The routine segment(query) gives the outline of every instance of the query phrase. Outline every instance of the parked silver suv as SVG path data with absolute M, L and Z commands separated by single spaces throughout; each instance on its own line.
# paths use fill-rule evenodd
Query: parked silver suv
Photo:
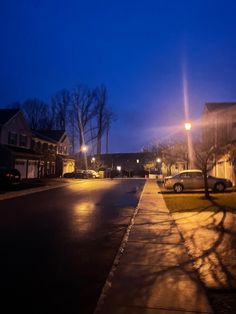
M 177 193 L 181 193 L 183 190 L 188 189 L 203 189 L 204 187 L 204 181 L 203 174 L 201 170 L 186 170 L 172 176 L 165 177 L 164 182 L 164 187 L 167 189 L 172 189 Z M 215 177 L 208 175 L 208 188 L 216 192 L 222 192 L 227 188 L 232 186 L 232 182 L 230 180 L 222 178 Z

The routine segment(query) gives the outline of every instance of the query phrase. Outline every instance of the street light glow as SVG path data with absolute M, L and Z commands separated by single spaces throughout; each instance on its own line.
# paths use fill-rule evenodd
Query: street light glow
M 185 128 L 186 131 L 190 131 L 192 127 L 192 124 L 189 122 L 187 122 L 184 124 Z
M 156 160 L 157 163 L 160 163 L 161 161 L 160 157 L 159 159 L 158 157 Z
M 82 145 L 81 147 L 81 151 L 86 152 L 87 150 L 87 146 L 86 145 Z

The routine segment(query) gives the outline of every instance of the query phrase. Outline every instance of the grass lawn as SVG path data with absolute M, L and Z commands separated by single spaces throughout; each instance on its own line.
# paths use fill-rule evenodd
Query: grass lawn
M 211 199 L 207 201 L 204 197 L 204 192 L 187 192 L 179 194 L 173 193 L 175 192 L 165 190 L 165 189 L 161 187 L 161 192 L 168 208 L 172 213 L 176 212 L 195 211 L 218 211 L 220 210 L 225 211 L 236 212 L 236 190 L 230 190 L 223 193 L 210 193 Z

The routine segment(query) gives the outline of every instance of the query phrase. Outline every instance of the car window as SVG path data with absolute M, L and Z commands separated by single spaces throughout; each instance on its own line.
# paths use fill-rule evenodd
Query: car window
M 190 174 L 186 172 L 187 173 L 182 173 L 178 176 L 182 179 L 186 178 L 184 179 L 189 178 L 190 178 Z
M 191 178 L 199 178 L 199 179 L 203 177 L 201 172 L 191 172 L 190 175 Z

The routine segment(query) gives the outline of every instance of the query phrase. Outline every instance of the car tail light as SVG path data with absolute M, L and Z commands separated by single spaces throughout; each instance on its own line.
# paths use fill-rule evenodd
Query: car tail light
M 7 173 L 6 172 L 6 177 L 13 177 L 13 174 Z

